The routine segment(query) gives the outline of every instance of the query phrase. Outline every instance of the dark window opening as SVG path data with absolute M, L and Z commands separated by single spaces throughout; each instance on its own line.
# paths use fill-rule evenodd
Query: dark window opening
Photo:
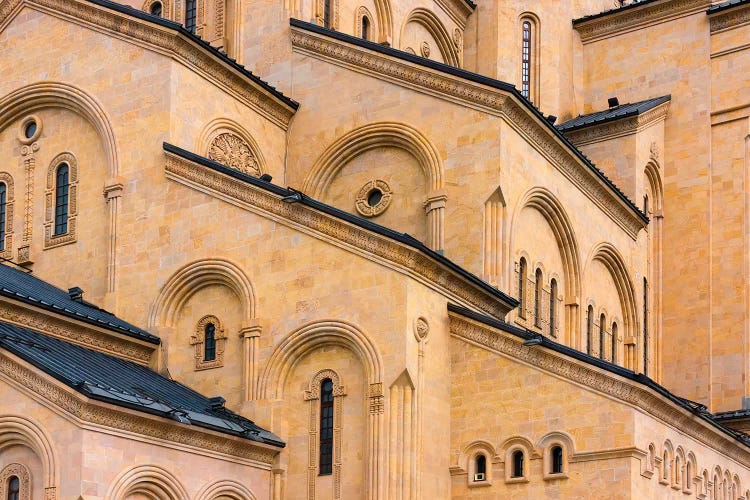
M 362 21 L 362 38 L 365 40 L 369 40 L 370 36 L 370 22 L 367 16 L 363 16 Z
M 536 327 L 540 327 L 542 320 L 541 316 L 542 314 L 541 300 L 542 292 L 542 272 L 538 267 L 535 273 L 534 305 L 534 321 Z
M 58 168 L 56 176 L 56 191 L 55 214 L 55 227 L 54 234 L 59 235 L 67 233 L 68 229 L 69 188 L 69 167 L 66 163 L 62 163 Z
M 370 207 L 374 207 L 380 203 L 383 197 L 383 192 L 378 189 L 373 189 L 368 195 L 367 202 Z
M 324 0 L 323 23 L 324 27 L 327 28 L 331 28 L 331 0 Z
M 212 322 L 205 325 L 204 334 L 204 361 L 212 361 L 216 359 L 216 349 L 215 330 L 215 326 Z
M 524 455 L 523 451 L 518 450 L 513 453 L 512 458 L 512 475 L 511 477 L 515 478 L 524 477 Z
M 26 139 L 30 139 L 36 134 L 37 128 L 37 124 L 36 122 L 32 120 L 25 126 L 24 131 L 24 135 Z
M 599 355 L 600 359 L 605 359 L 605 336 L 606 332 L 605 328 L 606 320 L 605 316 L 603 313 L 600 315 L 599 334 Z
M 551 449 L 551 474 L 559 474 L 563 472 L 563 451 L 560 446 L 556 446 Z
M 587 354 L 592 355 L 592 349 L 593 341 L 592 343 L 593 327 L 593 307 L 590 305 L 587 310 L 587 325 L 586 346 L 586 350 Z
M 151 14 L 157 16 L 161 17 L 162 15 L 162 6 L 161 2 L 155 2 L 151 4 L 150 11 Z
M 555 279 L 552 279 L 550 285 L 550 299 L 549 322 L 549 333 L 551 337 L 556 335 L 555 329 L 557 318 L 556 319 L 557 290 L 557 283 Z
M 186 0 L 185 15 L 185 28 L 191 33 L 195 34 L 196 30 L 196 19 L 197 13 L 196 0 Z
M 10 476 L 8 483 L 8 491 L 7 500 L 19 500 L 20 496 L 20 482 L 18 476 Z
M 320 430 L 320 442 L 319 475 L 327 475 L 332 473 L 333 451 L 333 384 L 331 379 L 326 379 L 321 382 Z
M 0 183 L 0 250 L 5 250 L 6 223 L 7 201 L 7 187 L 5 183 Z
M 617 363 L 617 358 L 616 354 L 617 350 L 617 343 L 618 327 L 616 322 L 613 322 L 611 332 L 612 336 L 611 345 L 611 359 L 612 363 Z
M 644 195 L 643 200 L 644 209 L 644 214 L 648 215 L 648 208 L 649 210 L 648 201 L 648 196 L 646 195 Z
M 518 295 L 518 299 L 520 303 L 519 308 L 519 315 L 522 319 L 526 317 L 526 309 L 527 305 L 526 300 L 526 280 L 527 266 L 525 258 L 521 257 L 519 264 L 519 274 Z
M 521 84 L 521 94 L 528 99 L 530 98 L 530 83 L 532 38 L 531 27 L 531 23 L 525 20 L 522 24 L 522 66 L 521 71 L 522 75 Z
M 486 480 L 486 457 L 484 454 L 480 454 L 476 457 L 475 468 L 475 476 L 474 481 L 482 481 Z

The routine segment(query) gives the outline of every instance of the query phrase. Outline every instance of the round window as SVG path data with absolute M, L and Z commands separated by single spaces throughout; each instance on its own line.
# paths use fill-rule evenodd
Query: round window
M 372 180 L 365 184 L 359 191 L 356 197 L 355 207 L 358 213 L 366 217 L 374 217 L 383 213 L 388 207 L 392 198 L 392 191 L 388 184 L 382 180 Z
M 31 139 L 35 134 L 37 130 L 37 126 L 36 122 L 32 120 L 28 123 L 26 125 L 24 129 L 24 135 L 27 139 Z
M 23 144 L 30 145 L 38 139 L 42 130 L 42 125 L 37 115 L 30 115 L 22 120 L 20 126 L 18 133 L 18 138 Z
M 383 197 L 383 192 L 378 189 L 373 189 L 368 195 L 367 202 L 370 207 L 374 207 L 379 204 Z

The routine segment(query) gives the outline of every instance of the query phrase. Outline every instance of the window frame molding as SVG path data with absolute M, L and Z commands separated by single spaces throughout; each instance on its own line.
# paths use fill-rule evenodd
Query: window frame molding
M 517 49 L 520 56 L 518 87 L 521 92 L 523 87 L 523 76 L 522 72 L 523 60 L 523 25 L 527 20 L 530 24 L 530 30 L 531 36 L 529 56 L 529 93 L 528 100 L 539 108 L 540 86 L 539 78 L 540 62 L 540 45 L 541 33 L 540 22 L 538 16 L 532 12 L 526 11 L 521 14 L 518 19 L 518 28 L 517 32 L 519 36 L 518 41 Z
M 319 475 L 319 452 L 321 382 L 329 378 L 333 384 L 333 442 L 332 473 L 334 488 L 333 499 L 341 499 L 340 489 L 341 481 L 342 455 L 342 433 L 343 399 L 346 394 L 345 388 L 341 383 L 341 378 L 333 369 L 323 369 L 315 374 L 310 380 L 309 389 L 304 391 L 303 398 L 309 404 L 308 470 L 308 487 L 313 492 L 318 477 L 326 477 L 330 474 Z
M 330 0 L 330 19 L 329 26 L 325 26 L 325 4 L 326 0 L 315 0 L 315 21 L 318 25 L 331 30 L 338 30 L 339 26 L 339 0 Z
M 5 226 L 5 238 L 3 250 L 0 250 L 0 257 L 8 259 L 12 259 L 13 255 L 13 245 L 12 247 L 13 235 L 14 205 L 14 182 L 11 174 L 3 171 L 4 172 L 0 172 L 0 183 L 5 184 L 6 188 Z
M 375 41 L 376 37 L 372 36 L 378 34 L 379 32 L 376 25 L 375 18 L 365 6 L 361 6 L 357 8 L 355 16 L 355 28 L 354 32 L 356 37 L 363 38 L 363 18 L 367 17 L 369 24 L 369 38 L 364 40 Z
M 205 315 L 197 322 L 194 335 L 190 336 L 190 344 L 194 346 L 195 371 L 224 367 L 224 362 L 225 344 L 227 337 L 224 326 L 220 319 L 213 315 Z M 205 343 L 205 329 L 208 323 L 214 324 L 215 330 L 215 334 L 214 339 L 216 347 L 216 354 L 213 360 L 206 361 L 204 357 L 205 351 L 204 345 Z
M 30 471 L 25 465 L 18 463 L 10 463 L 0 471 L 0 499 L 7 499 L 8 495 L 8 486 L 10 477 L 15 476 L 19 478 L 19 500 L 32 500 L 32 484 Z
M 530 451 L 520 443 L 509 446 L 505 453 L 505 483 L 524 483 L 529 482 L 529 476 L 528 472 L 530 456 Z M 514 462 L 514 454 L 517 452 L 521 452 L 523 456 L 522 475 L 518 476 L 513 476 Z
M 47 173 L 47 180 L 45 194 L 44 250 L 72 243 L 77 242 L 78 188 L 79 171 L 77 158 L 71 152 L 65 152 L 56 156 L 50 163 Z M 64 163 L 68 165 L 68 207 L 67 232 L 58 235 L 54 234 L 57 180 L 56 180 L 58 168 Z

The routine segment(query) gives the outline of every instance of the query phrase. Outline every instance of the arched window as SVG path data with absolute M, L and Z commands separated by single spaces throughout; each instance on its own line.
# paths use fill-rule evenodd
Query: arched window
M 20 500 L 20 481 L 18 477 L 14 475 L 9 477 L 8 481 L 7 492 L 8 490 L 7 500 Z
M 512 455 L 512 473 L 511 478 L 517 478 L 524 477 L 524 454 L 522 450 L 515 450 Z
M 522 319 L 526 317 L 526 310 L 527 306 L 526 299 L 526 282 L 527 266 L 526 259 L 522 256 L 519 262 L 518 285 L 518 299 L 520 303 L 519 308 L 519 315 Z
M 333 383 L 331 379 L 327 378 L 321 382 L 320 401 L 320 427 L 319 472 L 320 475 L 328 475 L 332 473 L 333 455 L 333 435 L 334 427 L 333 418 L 334 412 Z
M 152 3 L 150 7 L 150 13 L 153 15 L 161 17 L 162 15 L 163 8 L 162 3 L 157 1 L 157 2 Z
M 649 202 L 648 195 L 644 195 L 643 200 L 643 210 L 644 214 L 648 215 L 649 206 Z
M 679 455 L 677 455 L 674 461 L 673 480 L 673 484 L 677 486 L 681 485 L 681 473 L 682 475 L 681 466 L 681 460 Z
M 599 335 L 599 355 L 600 359 L 605 359 L 605 337 L 606 329 L 605 331 L 606 319 L 604 313 L 600 314 Z
M 648 283 L 646 278 L 644 276 L 643 281 L 643 317 L 644 321 L 643 332 L 643 371 L 644 375 L 648 375 Z
M 551 468 L 550 473 L 555 474 L 559 474 L 563 472 L 563 451 L 561 446 L 554 446 L 551 450 Z
M 590 304 L 587 310 L 587 328 L 586 347 L 586 351 L 588 355 L 592 354 L 593 338 L 592 339 L 593 333 L 593 308 Z
M 0 250 L 5 250 L 6 227 L 7 197 L 7 185 L 4 183 L 0 183 Z
M 665 481 L 669 480 L 668 479 L 669 465 L 669 459 L 667 450 L 666 449 L 663 453 L 662 468 L 662 479 Z
M 612 363 L 617 363 L 617 358 L 616 354 L 617 352 L 617 343 L 618 327 L 616 322 L 613 322 L 611 330 L 612 337 L 611 342 L 611 359 Z
M 368 17 L 363 15 L 362 20 L 362 37 L 365 41 L 370 39 L 370 28 L 371 24 Z
M 684 485 L 688 492 L 691 488 L 692 482 L 692 465 L 690 460 L 689 457 L 686 463 L 686 473 Z
M 542 306 L 541 308 L 542 288 L 543 284 L 542 277 L 542 273 L 541 269 L 537 268 L 535 272 L 535 278 L 534 301 L 534 323 L 536 327 L 540 327 L 542 322 Z
M 185 26 L 186 30 L 194 34 L 195 34 L 196 30 L 197 18 L 197 0 L 186 0 L 185 5 Z
M 535 20 L 530 17 L 524 17 L 521 21 L 521 78 L 520 85 L 522 95 L 531 101 L 536 101 L 536 81 L 538 40 L 537 39 L 537 25 Z
M 474 481 L 486 481 L 486 456 L 481 453 L 476 456 L 475 463 L 475 468 Z
M 332 12 L 331 5 L 331 0 L 324 0 L 323 11 L 323 25 L 327 28 L 331 28 L 331 17 Z
M 59 235 L 67 233 L 68 229 L 69 190 L 70 186 L 69 181 L 69 167 L 67 163 L 61 163 L 58 168 L 56 173 L 55 204 L 55 214 L 54 235 Z
M 215 339 L 216 328 L 213 323 L 206 323 L 204 331 L 204 361 L 212 361 L 216 359 L 216 337 Z
M 550 284 L 550 295 L 549 318 L 549 335 L 553 337 L 556 336 L 556 327 L 557 319 L 556 315 L 557 293 L 558 293 L 556 280 L 553 278 Z

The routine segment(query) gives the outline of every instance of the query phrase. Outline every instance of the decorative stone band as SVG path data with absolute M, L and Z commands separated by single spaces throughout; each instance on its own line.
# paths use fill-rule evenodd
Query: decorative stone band
M 458 103 L 503 118 L 514 130 L 525 138 L 576 186 L 634 239 L 646 223 L 579 158 L 524 106 L 507 92 L 467 80 L 463 78 L 398 59 L 293 26 L 290 34 L 295 51 L 383 80 L 413 89 L 448 101 L 454 104 Z
M 726 30 L 731 29 L 750 24 L 750 4 L 744 4 L 725 11 L 721 11 L 715 14 L 709 14 L 710 26 L 710 31 L 712 34 Z
M 750 467 L 750 450 L 685 410 L 677 406 L 646 387 L 618 376 L 543 348 L 530 348 L 523 345 L 521 340 L 494 328 L 453 313 L 449 313 L 451 335 L 472 344 L 536 367 L 555 375 L 617 399 L 621 402 L 641 409 L 666 425 L 677 429 L 696 440 L 736 461 L 746 467 Z
M 25 363 L 4 352 L 0 352 L 0 379 L 4 378 L 31 391 L 47 404 L 51 404 L 61 409 L 69 415 L 86 423 L 126 432 L 140 434 L 156 445 L 160 441 L 167 441 L 181 445 L 193 452 L 227 455 L 241 459 L 249 464 L 270 471 L 274 458 L 280 450 L 267 445 L 232 436 L 222 435 L 215 432 L 170 421 L 164 418 L 138 414 L 128 410 L 92 401 L 84 396 L 64 388 L 42 375 L 38 374 Z
M 141 343 L 134 339 L 130 340 L 122 337 L 113 332 L 100 332 L 95 329 L 75 324 L 41 313 L 36 310 L 24 307 L 0 298 L 0 317 L 4 321 L 30 328 L 69 342 L 112 355 L 143 365 L 148 365 L 152 354 L 157 347 L 156 345 Z
M 711 4 L 711 0 L 664 0 L 611 12 L 605 15 L 591 19 L 582 18 L 573 22 L 574 29 L 578 31 L 582 41 L 585 44 L 656 24 L 698 13 L 704 16 L 705 11 Z
M 62 15 L 71 22 L 83 25 L 90 28 L 135 38 L 140 46 L 145 43 L 159 52 L 166 52 L 172 57 L 221 87 L 242 102 L 248 105 L 286 131 L 294 110 L 285 105 L 257 83 L 249 79 L 185 36 L 152 23 L 89 3 L 77 0 L 7 0 L 0 3 L 0 28 L 4 27 L 20 10 L 23 5 L 58 16 Z
M 493 296 L 470 283 L 464 278 L 416 249 L 300 204 L 282 203 L 279 197 L 241 181 L 167 152 L 166 173 L 168 178 L 225 200 L 231 203 L 305 232 L 323 240 L 332 241 L 337 245 L 344 244 L 354 248 L 361 255 L 383 259 L 420 281 L 436 289 L 445 296 L 477 308 L 495 317 L 504 317 L 511 308 Z
M 633 134 L 643 130 L 661 121 L 665 121 L 669 108 L 669 101 L 644 113 L 634 116 L 606 122 L 599 124 L 594 123 L 587 127 L 563 133 L 575 146 L 581 146 L 602 141 L 616 138 Z

